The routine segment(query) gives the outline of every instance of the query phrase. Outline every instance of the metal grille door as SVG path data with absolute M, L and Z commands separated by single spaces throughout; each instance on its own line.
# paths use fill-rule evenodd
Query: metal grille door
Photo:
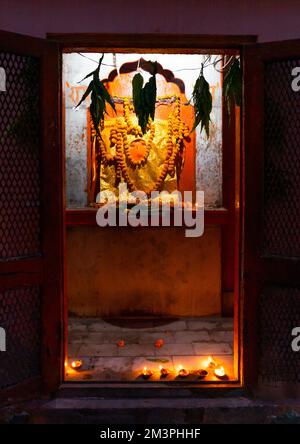
M 264 213 L 263 236 L 263 254 L 270 256 L 300 257 L 300 92 L 293 91 L 291 84 L 293 67 L 300 66 L 300 59 L 268 62 L 265 67 L 265 124 L 264 143 L 265 147 L 264 156 Z
M 300 353 L 292 349 L 293 336 L 291 331 L 300 326 L 300 91 L 294 90 L 295 68 L 300 66 L 300 41 L 296 41 L 270 43 L 255 45 L 246 49 L 244 66 L 245 84 L 245 251 L 244 271 L 246 342 L 245 365 L 246 378 L 250 384 L 277 388 L 288 383 L 295 384 L 300 383 Z
M 61 333 L 62 325 L 61 318 L 63 237 L 62 186 L 62 158 L 58 123 L 59 107 L 59 53 L 57 44 L 43 40 L 0 31 L 0 336 L 0 402 L 7 402 L 37 392 L 43 386 L 44 390 L 54 390 L 60 382 L 62 355 Z

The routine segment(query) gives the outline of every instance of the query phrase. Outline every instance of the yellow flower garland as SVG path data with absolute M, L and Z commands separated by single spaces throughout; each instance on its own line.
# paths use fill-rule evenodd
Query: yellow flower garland
M 109 141 L 111 147 L 115 146 L 115 156 L 108 151 L 102 138 L 93 130 L 91 135 L 97 138 L 100 150 L 101 161 L 105 164 L 115 164 L 117 181 L 125 180 L 131 192 L 136 190 L 136 186 L 130 178 L 128 172 L 128 168 L 138 168 L 146 163 L 152 146 L 155 133 L 155 123 L 149 118 L 148 127 L 150 132 L 147 144 L 143 138 L 143 134 L 139 125 L 135 125 L 130 117 L 130 112 L 134 109 L 127 98 L 123 98 L 124 119 L 117 122 L 116 127 L 111 129 Z M 168 119 L 167 140 L 167 155 L 160 173 L 155 183 L 153 190 L 160 191 L 167 174 L 174 178 L 176 167 L 178 157 L 183 155 L 183 139 L 189 136 L 189 129 L 187 125 L 181 121 L 180 112 L 180 98 L 176 96 L 174 110 L 169 115 Z M 137 138 L 129 144 L 127 135 L 133 135 Z

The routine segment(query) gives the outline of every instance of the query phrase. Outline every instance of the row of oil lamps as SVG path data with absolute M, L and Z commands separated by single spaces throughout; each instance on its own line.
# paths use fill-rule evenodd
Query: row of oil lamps
M 207 369 L 211 369 L 216 377 L 221 380 L 228 379 L 226 374 L 223 366 L 219 365 L 215 362 L 210 355 L 206 361 L 205 361 L 204 365 Z M 179 365 L 177 373 L 177 377 L 184 379 L 191 374 L 196 376 L 200 379 L 204 379 L 209 374 L 208 370 L 204 369 L 199 369 L 195 371 L 190 372 L 181 365 Z M 145 366 L 140 376 L 145 380 L 149 379 L 153 376 L 154 372 L 150 369 Z M 160 365 L 159 368 L 161 378 L 165 378 L 169 376 L 171 372 L 169 369 L 164 367 Z M 75 370 L 79 370 L 82 366 L 82 360 L 76 360 L 71 362 L 71 367 Z
M 209 373 L 207 369 L 201 369 L 195 370 L 191 372 L 183 367 L 183 366 L 179 364 L 177 372 L 177 377 L 184 379 L 190 375 L 196 375 L 199 379 L 203 379 L 207 377 Z M 212 369 L 214 374 L 217 378 L 222 380 L 227 379 L 227 375 L 226 375 L 224 367 L 220 365 L 216 364 L 216 363 L 210 355 L 204 365 L 208 369 Z M 150 369 L 145 366 L 142 371 L 141 375 L 143 379 L 150 379 L 154 372 Z M 160 365 L 159 368 L 161 378 L 165 378 L 169 376 L 171 372 L 170 370 Z

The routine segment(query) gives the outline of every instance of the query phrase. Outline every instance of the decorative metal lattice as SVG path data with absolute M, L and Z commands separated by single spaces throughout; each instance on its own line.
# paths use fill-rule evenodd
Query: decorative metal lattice
M 263 236 L 263 254 L 269 256 L 294 257 L 300 257 L 300 129 L 300 93 L 292 90 L 292 69 L 300 64 L 300 60 L 271 61 L 265 65 L 265 100 L 264 171 L 264 213 Z
M 296 288 L 276 287 L 266 287 L 260 298 L 259 316 L 260 324 L 260 361 L 259 365 L 260 369 L 260 376 L 263 382 L 273 383 L 280 382 L 300 382 L 300 352 L 293 351 L 291 344 L 293 339 L 292 332 L 293 328 L 300 326 L 300 289 Z
M 39 61 L 34 58 L 0 52 L 0 67 L 5 70 L 6 80 L 6 91 L 0 91 L 0 231 L 0 261 L 17 257 L 37 256 L 40 252 L 40 177 L 39 153 L 40 143 L 39 88 Z
M 40 292 L 39 288 L 35 286 L 10 289 L 0 292 L 0 326 L 5 329 L 6 335 L 6 351 L 0 351 L 0 389 L 14 385 L 37 376 L 40 374 L 40 335 L 41 331 L 40 314 Z

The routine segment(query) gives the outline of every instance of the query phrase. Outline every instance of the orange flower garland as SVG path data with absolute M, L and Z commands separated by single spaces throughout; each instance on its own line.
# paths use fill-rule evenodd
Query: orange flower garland
M 99 144 L 101 160 L 105 165 L 115 163 L 116 169 L 116 178 L 119 183 L 123 178 L 126 182 L 130 191 L 135 191 L 136 187 L 128 173 L 128 167 L 133 168 L 138 168 L 145 165 L 151 149 L 155 135 L 155 123 L 150 118 L 148 124 L 150 132 L 147 143 L 144 139 L 140 126 L 133 123 L 129 112 L 133 110 L 133 106 L 129 102 L 128 98 L 123 98 L 124 121 L 119 120 L 115 128 L 110 129 L 110 146 L 115 148 L 115 155 L 111 154 L 107 149 L 104 142 L 101 137 L 97 136 L 95 130 L 92 130 L 92 136 L 97 138 Z M 174 178 L 176 167 L 178 156 L 183 156 L 183 139 L 189 136 L 189 128 L 180 118 L 180 98 L 176 96 L 174 110 L 170 114 L 168 118 L 167 144 L 167 155 L 153 189 L 160 191 L 167 174 Z M 136 138 L 130 144 L 128 139 L 128 135 L 134 135 Z

